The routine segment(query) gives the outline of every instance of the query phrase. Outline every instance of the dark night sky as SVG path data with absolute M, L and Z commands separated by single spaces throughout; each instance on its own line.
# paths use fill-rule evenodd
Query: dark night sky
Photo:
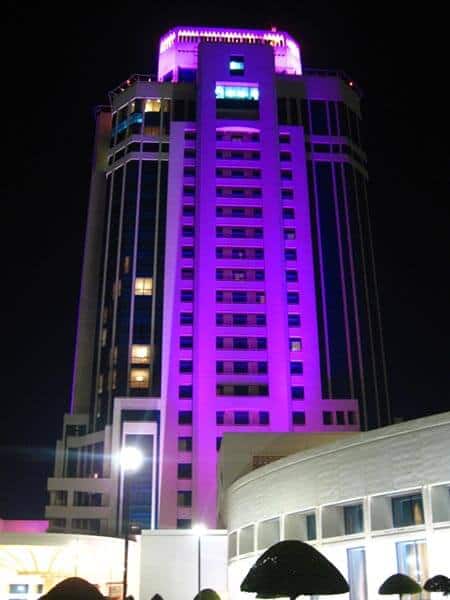
M 168 2 L 135 0 L 127 3 L 10 3 L 7 13 L 4 55 L 2 125 L 7 127 L 7 143 L 3 145 L 2 206 L 3 212 L 3 362 L 0 431 L 0 518 L 42 518 L 45 501 L 45 479 L 51 473 L 55 440 L 60 435 L 63 413 L 68 410 L 76 317 L 93 136 L 93 107 L 107 101 L 107 92 L 133 73 L 155 73 L 158 38 L 166 29 L 179 24 L 267 28 L 274 25 L 289 32 L 301 42 L 304 65 L 344 69 L 365 90 L 364 112 L 371 181 L 370 200 L 393 413 L 398 417 L 411 418 L 450 409 L 448 393 L 448 336 L 444 325 L 448 310 L 448 218 L 449 214 L 448 143 L 443 135 L 449 100 L 442 87 L 447 70 L 439 15 L 430 3 L 429 12 L 414 13 L 411 3 L 406 14 L 392 14 L 393 4 L 311 0 L 267 2 Z

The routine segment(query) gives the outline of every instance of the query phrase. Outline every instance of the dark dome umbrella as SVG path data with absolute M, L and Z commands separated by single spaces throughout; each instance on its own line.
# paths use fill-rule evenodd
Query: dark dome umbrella
M 421 592 L 422 588 L 417 582 L 408 576 L 403 574 L 394 574 L 385 580 L 379 589 L 379 594 L 384 595 L 398 594 L 401 598 L 403 594 L 416 594 Z
M 210 588 L 206 588 L 202 590 L 195 596 L 194 600 L 221 600 L 219 594 L 214 590 Z
M 347 582 L 335 566 L 313 547 L 303 542 L 296 540 L 287 540 L 275 544 L 260 556 L 248 573 L 241 585 L 241 591 L 257 593 L 257 598 L 269 598 L 288 597 L 293 600 L 300 595 L 325 595 L 346 593 L 350 590 Z
M 163 600 L 162 596 L 157 593 L 152 597 L 152 599 L 150 600 Z
M 56 585 L 46 594 L 39 599 L 41 600 L 105 600 L 105 598 L 94 585 L 81 578 L 76 577 L 72 577 L 64 580 Z
M 424 586 L 424 590 L 431 592 L 442 592 L 446 596 L 450 594 L 450 579 L 443 575 L 436 575 L 425 582 Z

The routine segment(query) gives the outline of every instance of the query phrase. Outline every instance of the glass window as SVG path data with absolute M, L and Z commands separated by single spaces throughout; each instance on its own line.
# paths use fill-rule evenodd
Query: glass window
M 191 519 L 181 518 L 177 518 L 177 529 L 190 529 L 192 525 L 192 523 Z
M 293 412 L 292 415 L 292 421 L 294 425 L 305 425 L 305 414 L 302 410 L 302 412 Z
M 180 296 L 181 300 L 181 302 L 192 302 L 193 300 L 193 290 L 181 290 Z
M 303 400 L 304 398 L 304 390 L 303 386 L 292 386 L 291 391 L 292 399 L 297 400 Z
M 345 534 L 348 535 L 360 533 L 364 530 L 363 515 L 363 508 L 362 504 L 355 504 L 357 505 L 344 506 L 344 526 Z
M 267 411 L 259 411 L 259 424 L 262 425 L 269 425 L 270 415 L 271 414 Z
M 192 437 L 179 437 L 178 440 L 178 451 L 181 452 L 191 452 L 192 450 Z
M 134 364 L 150 364 L 150 345 L 141 345 L 133 344 L 131 348 L 131 362 Z
M 151 296 L 153 292 L 153 279 L 150 277 L 143 278 L 139 277 L 135 279 L 135 295 Z
M 393 527 L 402 527 L 414 525 L 420 525 L 424 523 L 422 495 L 419 493 L 396 497 L 392 497 L 392 505 Z
M 244 73 L 244 57 L 240 56 L 231 56 L 229 62 L 229 69 L 230 75 L 243 75 Z
M 323 424 L 326 425 L 332 425 L 333 423 L 333 413 L 330 411 L 323 411 Z
M 193 346 L 193 341 L 191 336 L 181 336 L 180 339 L 180 348 L 191 349 Z
M 316 519 L 315 514 L 311 513 L 311 514 L 306 515 L 306 535 L 307 535 L 306 539 L 309 540 L 314 540 L 317 538 Z
M 291 362 L 290 365 L 290 373 L 292 374 L 296 374 L 300 375 L 303 374 L 303 363 L 301 362 Z
M 136 369 L 132 368 L 130 372 L 130 387 L 137 389 L 147 388 L 149 385 L 149 371 L 146 369 Z
M 234 421 L 235 425 L 248 425 L 250 421 L 249 419 L 249 415 L 248 411 L 236 411 L 234 414 Z
M 192 398 L 192 385 L 180 385 L 179 388 L 179 397 L 182 398 Z M 191 415 L 191 419 L 192 421 L 192 417 Z
M 178 463 L 177 471 L 178 479 L 191 479 L 192 477 L 192 464 L 188 463 L 180 463 L 179 465 Z
M 216 424 L 219 425 L 223 425 L 224 423 L 224 411 L 217 411 L 216 414 Z
M 429 576 L 428 567 L 427 545 L 424 540 L 417 541 L 397 542 L 397 555 L 398 571 L 410 577 L 423 585 Z M 431 596 L 423 591 L 420 595 L 403 595 L 402 598 L 406 600 L 422 600 Z
M 27 594 L 29 590 L 29 585 L 27 584 L 10 584 L 9 587 L 9 593 L 20 594 Z
M 191 373 L 192 371 L 192 361 L 190 360 L 180 360 L 179 363 L 179 369 L 180 373 Z
M 347 551 L 348 573 L 350 592 L 350 600 L 368 600 L 365 549 L 363 548 L 349 548 Z
M 301 351 L 302 347 L 302 343 L 301 338 L 290 338 L 289 341 L 289 347 L 291 352 L 294 352 Z
M 182 507 L 188 507 L 192 506 L 192 493 L 193 492 L 185 490 L 187 491 L 178 491 L 177 494 L 177 506 Z

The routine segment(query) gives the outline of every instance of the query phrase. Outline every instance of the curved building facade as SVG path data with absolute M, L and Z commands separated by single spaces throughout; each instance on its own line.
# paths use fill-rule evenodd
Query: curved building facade
M 257 469 L 234 482 L 226 495 L 225 517 L 229 533 L 228 591 L 232 599 L 248 597 L 238 591 L 240 584 L 257 557 L 268 547 L 282 539 L 300 539 L 314 545 L 338 567 L 351 584 L 350 600 L 374 600 L 381 583 L 393 573 L 402 572 L 423 583 L 427 578 L 440 573 L 449 575 L 448 551 L 450 542 L 450 412 L 347 437 L 341 441 L 297 453 Z M 422 599 L 432 597 L 423 592 Z

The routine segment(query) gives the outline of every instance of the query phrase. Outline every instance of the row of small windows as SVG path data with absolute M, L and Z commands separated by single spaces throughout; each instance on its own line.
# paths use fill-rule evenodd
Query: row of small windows
M 264 248 L 244 248 L 232 247 L 226 246 L 228 247 L 216 247 L 216 258 L 246 259 L 264 259 Z
M 268 365 L 266 361 L 216 361 L 216 373 L 221 374 L 267 374 L 268 370 Z
M 216 425 L 270 425 L 270 413 L 267 411 L 257 411 L 253 412 L 245 411 L 216 411 Z
M 262 198 L 262 192 L 261 188 L 248 187 L 242 188 L 230 186 L 218 186 L 216 189 L 216 196 L 220 197 L 241 198 Z M 190 184 L 185 184 L 183 187 L 183 197 L 194 197 L 196 190 L 194 185 Z M 281 191 L 281 195 L 282 199 L 291 199 L 295 196 L 292 188 L 283 188 Z M 292 172 L 289 170 L 281 170 L 281 178 L 284 180 L 292 180 Z M 187 173 L 191 176 L 193 175 L 192 167 L 186 167 L 187 171 L 184 172 Z
M 216 290 L 216 302 L 219 303 L 255 304 L 265 304 L 265 292 L 259 291 L 232 291 Z M 180 298 L 181 302 L 193 302 L 193 289 L 185 289 L 180 291 Z M 287 300 L 288 304 L 299 304 L 300 296 L 298 292 L 287 292 Z M 294 326 L 300 325 L 300 316 L 296 314 L 288 314 L 288 324 Z
M 265 277 L 264 269 L 216 269 L 216 280 L 221 281 L 264 281 Z M 194 280 L 194 269 L 192 268 L 185 267 L 181 269 L 181 280 Z M 298 272 L 294 270 L 288 270 L 285 272 L 286 282 L 298 282 Z M 296 256 L 296 254 L 290 251 L 287 256 L 291 258 Z
M 259 133 L 236 132 L 222 131 L 216 131 L 216 140 L 230 142 L 260 142 L 260 137 Z M 191 141 L 196 140 L 196 131 L 192 130 L 185 130 L 183 139 Z M 286 132 L 279 134 L 279 142 L 282 144 L 290 144 L 290 134 Z
M 216 313 L 216 325 L 221 326 L 266 326 L 266 315 L 263 313 L 258 314 L 234 313 Z
M 216 339 L 216 349 L 222 349 L 227 350 L 232 349 L 255 350 L 267 350 L 267 338 L 263 337 L 237 337 L 235 336 L 231 337 L 227 337 L 218 336 Z
M 269 396 L 269 391 L 267 384 L 252 384 L 248 385 L 236 384 L 216 384 L 216 396 Z
M 253 218 L 261 218 L 263 215 L 263 209 L 259 207 L 248 206 L 244 207 L 236 206 L 216 206 L 216 216 L 219 217 Z M 283 207 L 282 212 L 284 219 L 293 219 L 295 216 L 295 209 L 291 207 Z M 183 207 L 183 216 L 195 216 L 195 207 L 191 204 L 185 204 Z M 293 197 L 285 193 L 284 197 Z M 293 190 L 283 190 L 283 192 L 290 192 Z
M 153 153 L 160 154 L 158 153 L 167 154 L 169 151 L 169 143 L 164 142 L 162 143 L 156 142 L 152 143 L 148 143 L 132 142 L 112 155 L 108 156 L 108 165 L 111 166 L 115 162 L 123 158 L 126 154 L 143 152 L 144 153 Z
M 334 413 L 331 411 L 323 411 L 322 416 L 324 426 L 325 425 L 357 425 L 357 415 L 355 411 L 337 411 Z
M 246 178 L 250 179 L 259 178 L 261 177 L 261 171 L 258 169 L 248 169 L 226 168 L 216 168 L 216 177 L 242 178 Z

